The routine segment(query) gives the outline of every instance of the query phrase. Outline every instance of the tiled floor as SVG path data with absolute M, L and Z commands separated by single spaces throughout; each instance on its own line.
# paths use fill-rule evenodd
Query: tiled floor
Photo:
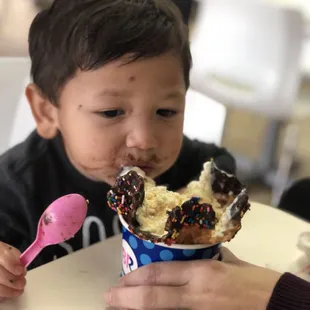
M 31 0 L 0 0 L 0 56 L 14 56 L 27 55 L 27 37 L 30 24 L 37 11 Z M 233 151 L 237 151 L 254 159 L 260 148 L 261 137 L 267 120 L 261 117 L 249 113 L 236 110 L 229 110 L 223 144 Z M 301 167 L 297 175 L 299 177 L 310 175 L 310 145 L 309 141 L 310 123 L 310 116 L 309 112 L 310 102 L 310 82 L 304 79 L 296 111 L 299 116 L 293 120 L 300 126 L 300 133 L 297 152 L 301 163 Z M 269 203 L 270 199 L 270 191 L 262 186 L 253 186 L 251 189 L 251 195 L 252 199 L 263 202 Z

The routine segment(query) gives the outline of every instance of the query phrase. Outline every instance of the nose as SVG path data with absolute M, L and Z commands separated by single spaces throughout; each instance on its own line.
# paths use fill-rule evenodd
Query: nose
M 127 137 L 126 142 L 126 146 L 129 148 L 136 148 L 142 150 L 148 150 L 157 148 L 156 129 L 154 128 L 155 126 L 151 120 L 147 121 L 148 120 L 137 120 L 132 126 L 131 124 Z

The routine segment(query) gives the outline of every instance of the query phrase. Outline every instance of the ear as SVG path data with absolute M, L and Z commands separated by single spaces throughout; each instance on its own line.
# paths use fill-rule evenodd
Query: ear
M 25 93 L 29 103 L 32 113 L 37 125 L 37 131 L 39 135 L 46 139 L 50 139 L 54 138 L 57 134 L 58 130 L 58 121 L 57 106 L 55 105 L 43 95 L 39 88 L 34 84 L 29 84 L 26 88 Z

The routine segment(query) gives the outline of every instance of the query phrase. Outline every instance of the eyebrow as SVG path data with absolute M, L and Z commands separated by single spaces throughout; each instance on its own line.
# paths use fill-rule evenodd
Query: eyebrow
M 131 95 L 132 93 L 130 91 L 124 90 L 108 89 L 106 89 L 102 91 L 96 96 L 101 97 L 116 97 L 114 98 L 121 97 L 127 97 Z
M 175 91 L 168 93 L 165 97 L 165 99 L 174 99 L 182 97 L 186 96 L 185 95 L 185 93 L 181 91 Z
M 100 99 L 100 97 L 108 97 L 121 98 L 128 97 L 132 96 L 132 92 L 131 92 L 127 90 L 106 89 L 102 91 L 97 95 Z M 167 94 L 165 94 L 164 99 L 166 100 L 180 98 L 180 97 L 184 97 L 186 95 L 181 91 L 174 91 Z

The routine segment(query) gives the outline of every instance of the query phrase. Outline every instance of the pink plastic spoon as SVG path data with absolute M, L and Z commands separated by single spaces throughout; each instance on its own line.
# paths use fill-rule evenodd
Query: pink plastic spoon
M 87 202 L 80 194 L 71 194 L 62 197 L 54 201 L 45 211 L 39 220 L 36 239 L 20 257 L 21 264 L 26 268 L 42 250 L 43 248 L 47 246 L 61 243 L 73 237 L 79 230 L 83 224 L 87 213 Z

